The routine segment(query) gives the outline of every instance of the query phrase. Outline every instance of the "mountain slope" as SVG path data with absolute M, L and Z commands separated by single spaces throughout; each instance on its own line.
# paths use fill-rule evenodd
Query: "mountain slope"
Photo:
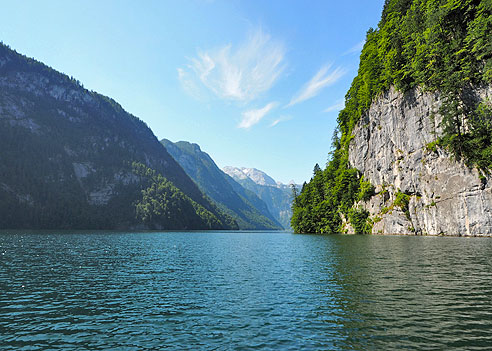
M 83 88 L 77 81 L 34 60 L 19 54 L 0 43 L 0 228 L 103 228 L 226 229 L 237 227 L 234 221 L 215 207 L 204 195 L 162 146 L 145 123 L 123 110 L 119 104 L 109 98 Z
M 268 209 L 279 223 L 286 229 L 290 228 L 291 209 L 292 201 L 292 190 L 290 186 L 276 182 L 276 181 L 265 173 L 254 168 L 240 168 L 227 166 L 223 168 L 223 171 L 245 188 L 251 191 L 266 203 Z
M 238 223 L 240 229 L 281 229 L 281 226 L 269 212 L 266 205 L 254 194 L 244 189 L 227 175 L 219 169 L 209 155 L 201 150 L 198 145 L 182 141 L 174 143 L 164 138 L 161 142 L 168 151 L 183 168 L 186 172 L 210 198 L 214 200 L 222 209 L 235 218 Z
M 492 161 L 492 5 L 491 1 L 406 0 L 387 0 L 377 29 L 369 29 L 360 58 L 359 71 L 346 95 L 345 108 L 339 113 L 331 157 L 325 170 L 315 167 L 312 179 L 295 199 L 292 225 L 296 232 L 338 233 L 342 232 L 445 235 L 492 235 L 492 199 L 490 193 Z

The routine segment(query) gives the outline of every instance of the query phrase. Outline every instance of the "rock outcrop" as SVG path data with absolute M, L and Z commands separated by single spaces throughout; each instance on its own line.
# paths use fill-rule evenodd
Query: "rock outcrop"
M 475 169 L 470 169 L 460 160 L 456 160 L 450 153 L 432 144 L 442 132 L 440 125 L 443 117 L 438 114 L 441 103 L 439 94 L 420 91 L 419 89 L 404 94 L 392 89 L 374 101 L 369 110 L 360 120 L 355 128 L 349 150 L 349 164 L 361 171 L 365 179 L 371 182 L 376 188 L 376 194 L 366 203 L 360 202 L 356 206 L 368 210 L 373 223 L 372 232 L 376 234 L 458 235 L 470 236 L 492 235 L 492 177 L 482 175 Z M 492 97 L 492 88 L 475 90 L 475 95 L 482 99 Z M 394 204 L 398 195 L 406 200 L 403 206 Z

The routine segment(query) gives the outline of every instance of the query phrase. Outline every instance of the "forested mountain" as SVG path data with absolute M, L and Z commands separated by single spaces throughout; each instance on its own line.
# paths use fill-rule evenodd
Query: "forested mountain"
M 303 186 L 301 193 L 295 198 L 292 225 L 296 232 L 312 232 L 399 233 L 473 235 L 492 233 L 491 219 L 490 172 L 492 165 L 492 1 L 473 0 L 387 0 L 378 27 L 368 31 L 360 59 L 359 69 L 345 98 L 345 108 L 338 114 L 338 125 L 333 138 L 333 151 L 325 170 L 316 165 L 311 181 Z
M 282 227 L 270 213 L 265 203 L 252 192 L 244 188 L 217 167 L 215 163 L 209 155 L 201 150 L 198 145 L 182 141 L 174 143 L 164 138 L 161 142 L 166 148 L 173 158 L 182 166 L 185 171 L 197 184 L 203 192 L 216 202 L 217 205 L 225 212 L 232 216 L 237 222 L 240 229 L 281 229 Z
M 219 210 L 199 189 L 167 152 L 144 122 L 124 111 L 120 105 L 111 99 L 86 89 L 77 81 L 41 63 L 17 53 L 0 43 L 0 228 L 109 228 L 210 229 L 234 229 L 238 227 L 233 219 Z
M 223 168 L 223 171 L 235 180 L 240 185 L 256 194 L 260 199 L 266 203 L 268 209 L 279 223 L 286 229 L 290 228 L 291 211 L 292 201 L 292 190 L 291 186 L 276 182 L 276 181 L 265 173 L 254 168 L 240 168 L 227 166 Z

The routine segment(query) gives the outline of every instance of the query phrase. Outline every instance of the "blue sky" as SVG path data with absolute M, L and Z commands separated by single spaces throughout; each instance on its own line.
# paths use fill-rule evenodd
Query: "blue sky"
M 19 52 L 39 60 L 54 68 L 78 79 L 89 89 L 114 98 L 127 110 L 147 123 L 159 139 L 182 140 L 198 143 L 220 166 L 254 167 L 265 171 L 275 179 L 286 183 L 292 179 L 299 183 L 310 179 L 314 163 L 325 165 L 338 112 L 358 66 L 360 50 L 368 28 L 377 26 L 384 0 L 307 1 L 299 0 L 241 1 L 237 0 L 109 1 L 34 1 L 4 1 L 0 13 L 0 40 Z

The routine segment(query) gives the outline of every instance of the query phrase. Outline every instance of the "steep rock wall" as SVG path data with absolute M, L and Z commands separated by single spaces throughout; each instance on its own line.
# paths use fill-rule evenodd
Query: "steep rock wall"
M 376 188 L 376 194 L 368 202 L 355 205 L 369 211 L 373 226 L 372 232 L 384 234 L 449 235 L 477 236 L 482 235 L 492 235 L 492 176 L 480 179 L 478 170 L 468 168 L 462 161 L 456 160 L 445 150 L 438 148 L 429 148 L 428 144 L 436 140 L 442 131 L 439 126 L 442 119 L 438 112 L 441 102 L 438 93 L 421 92 L 418 88 L 406 94 L 390 89 L 373 103 L 368 111 L 357 124 L 349 150 L 349 163 L 360 171 Z M 408 194 L 408 211 L 404 212 L 401 207 L 394 204 L 398 192 Z M 492 97 L 492 88 L 475 90 L 475 95 L 482 99 Z

